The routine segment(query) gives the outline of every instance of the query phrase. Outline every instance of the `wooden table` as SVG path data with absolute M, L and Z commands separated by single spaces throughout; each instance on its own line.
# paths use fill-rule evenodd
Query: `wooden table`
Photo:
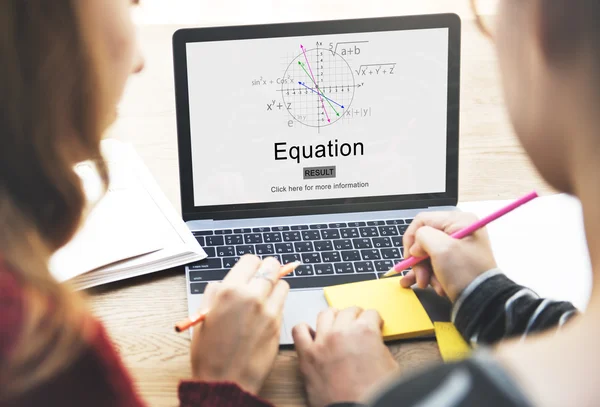
M 91 290 L 89 294 L 89 303 L 94 313 L 104 321 L 145 400 L 152 406 L 177 406 L 176 392 L 178 380 L 190 377 L 189 336 L 174 334 L 173 323 L 187 316 L 185 279 L 183 268 L 167 271 Z M 549 191 L 536 174 L 514 136 L 505 113 L 492 45 L 478 33 L 472 20 L 463 15 L 463 42 L 460 150 L 460 201 L 512 198 L 534 187 L 545 193 Z M 172 33 L 178 26 L 149 25 L 140 27 L 143 48 L 146 55 L 146 70 L 128 85 L 120 111 L 120 118 L 111 131 L 111 136 L 132 142 L 175 207 L 179 209 L 179 195 L 174 97 L 170 42 Z M 261 395 L 280 406 L 301 406 L 305 403 L 294 350 L 282 350 Z M 404 372 L 441 360 L 435 341 L 401 342 L 391 347 Z

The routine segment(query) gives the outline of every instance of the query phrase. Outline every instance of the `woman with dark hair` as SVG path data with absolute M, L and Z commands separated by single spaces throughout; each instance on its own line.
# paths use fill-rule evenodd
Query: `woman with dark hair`
M 538 298 L 532 291 L 511 281 L 497 269 L 486 233 L 482 230 L 463 240 L 452 239 L 448 235 L 472 223 L 473 215 L 457 213 L 430 213 L 418 215 L 404 235 L 404 250 L 414 256 L 430 255 L 430 261 L 416 266 L 400 283 L 405 287 L 431 285 L 441 295 L 447 295 L 453 303 L 452 320 L 464 337 L 478 347 L 473 357 L 463 362 L 438 366 L 400 380 L 392 378 L 396 370 L 388 350 L 381 342 L 379 321 L 359 309 L 329 310 L 320 314 L 315 333 L 307 325 L 295 327 L 294 336 L 311 406 L 318 407 L 338 403 L 349 406 L 362 402 L 375 407 L 494 406 L 600 406 L 599 372 L 600 287 L 596 278 L 591 299 L 585 313 L 579 314 L 571 304 Z M 579 197 L 582 203 L 589 250 L 595 276 L 600 266 L 600 189 L 597 176 L 600 172 L 600 3 L 596 0 L 500 0 L 495 24 L 491 27 L 477 14 L 479 1 L 471 0 L 481 29 L 496 42 L 507 107 L 515 130 L 526 151 L 545 180 L 555 188 Z M 557 222 L 557 252 L 547 255 L 568 256 L 560 251 L 560 222 Z M 564 284 L 569 284 L 569 270 L 565 270 Z

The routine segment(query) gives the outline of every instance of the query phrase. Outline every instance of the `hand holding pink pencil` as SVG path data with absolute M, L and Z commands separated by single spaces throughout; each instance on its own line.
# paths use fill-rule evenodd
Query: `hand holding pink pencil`
M 503 216 L 517 208 L 525 204 L 538 197 L 537 193 L 534 191 L 530 193 L 512 203 L 465 228 L 454 233 L 450 236 L 456 239 L 461 239 L 484 227 L 493 221 Z M 427 259 L 427 257 L 412 257 L 412 256 L 398 263 L 388 272 L 383 277 L 387 277 L 395 275 Z

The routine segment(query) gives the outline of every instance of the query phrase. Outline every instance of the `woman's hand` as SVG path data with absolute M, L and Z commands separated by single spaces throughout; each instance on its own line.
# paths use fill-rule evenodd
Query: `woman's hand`
M 405 251 L 405 257 L 412 256 L 418 257 L 429 256 L 429 260 L 419 263 L 400 280 L 403 287 L 407 288 L 416 283 L 421 288 L 426 288 L 430 283 L 439 295 L 447 295 L 453 303 L 465 288 L 478 276 L 484 272 L 497 267 L 486 230 L 480 229 L 471 235 L 459 240 L 453 238 L 449 235 L 477 221 L 477 217 L 472 214 L 456 211 L 451 212 L 437 212 L 421 213 L 415 218 L 406 232 L 403 239 Z
M 381 334 L 382 320 L 376 311 L 363 311 L 359 308 L 355 307 L 340 311 L 330 308 L 318 314 L 316 333 L 306 324 L 297 325 L 292 332 L 299 358 L 300 369 L 304 376 L 309 402 L 312 407 L 322 407 L 333 403 L 365 401 L 366 397 L 375 386 L 397 371 L 398 366 L 388 349 L 383 343 Z
M 194 329 L 191 351 L 192 372 L 195 379 L 210 382 L 227 381 L 236 383 L 243 389 L 253 394 L 258 393 L 271 369 L 279 348 L 279 341 L 283 307 L 289 288 L 287 282 L 279 280 L 280 264 L 275 258 L 268 258 L 262 261 L 256 256 L 247 255 L 242 257 L 227 275 L 221 284 L 217 283 L 208 285 L 203 298 L 201 310 L 210 309 L 204 322 Z

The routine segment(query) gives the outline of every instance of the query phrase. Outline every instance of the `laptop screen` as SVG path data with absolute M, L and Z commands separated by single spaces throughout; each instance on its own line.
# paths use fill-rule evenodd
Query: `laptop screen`
M 198 42 L 186 43 L 193 195 L 194 207 L 209 206 L 422 194 L 446 192 L 449 28 L 429 28 L 394 31 Z

